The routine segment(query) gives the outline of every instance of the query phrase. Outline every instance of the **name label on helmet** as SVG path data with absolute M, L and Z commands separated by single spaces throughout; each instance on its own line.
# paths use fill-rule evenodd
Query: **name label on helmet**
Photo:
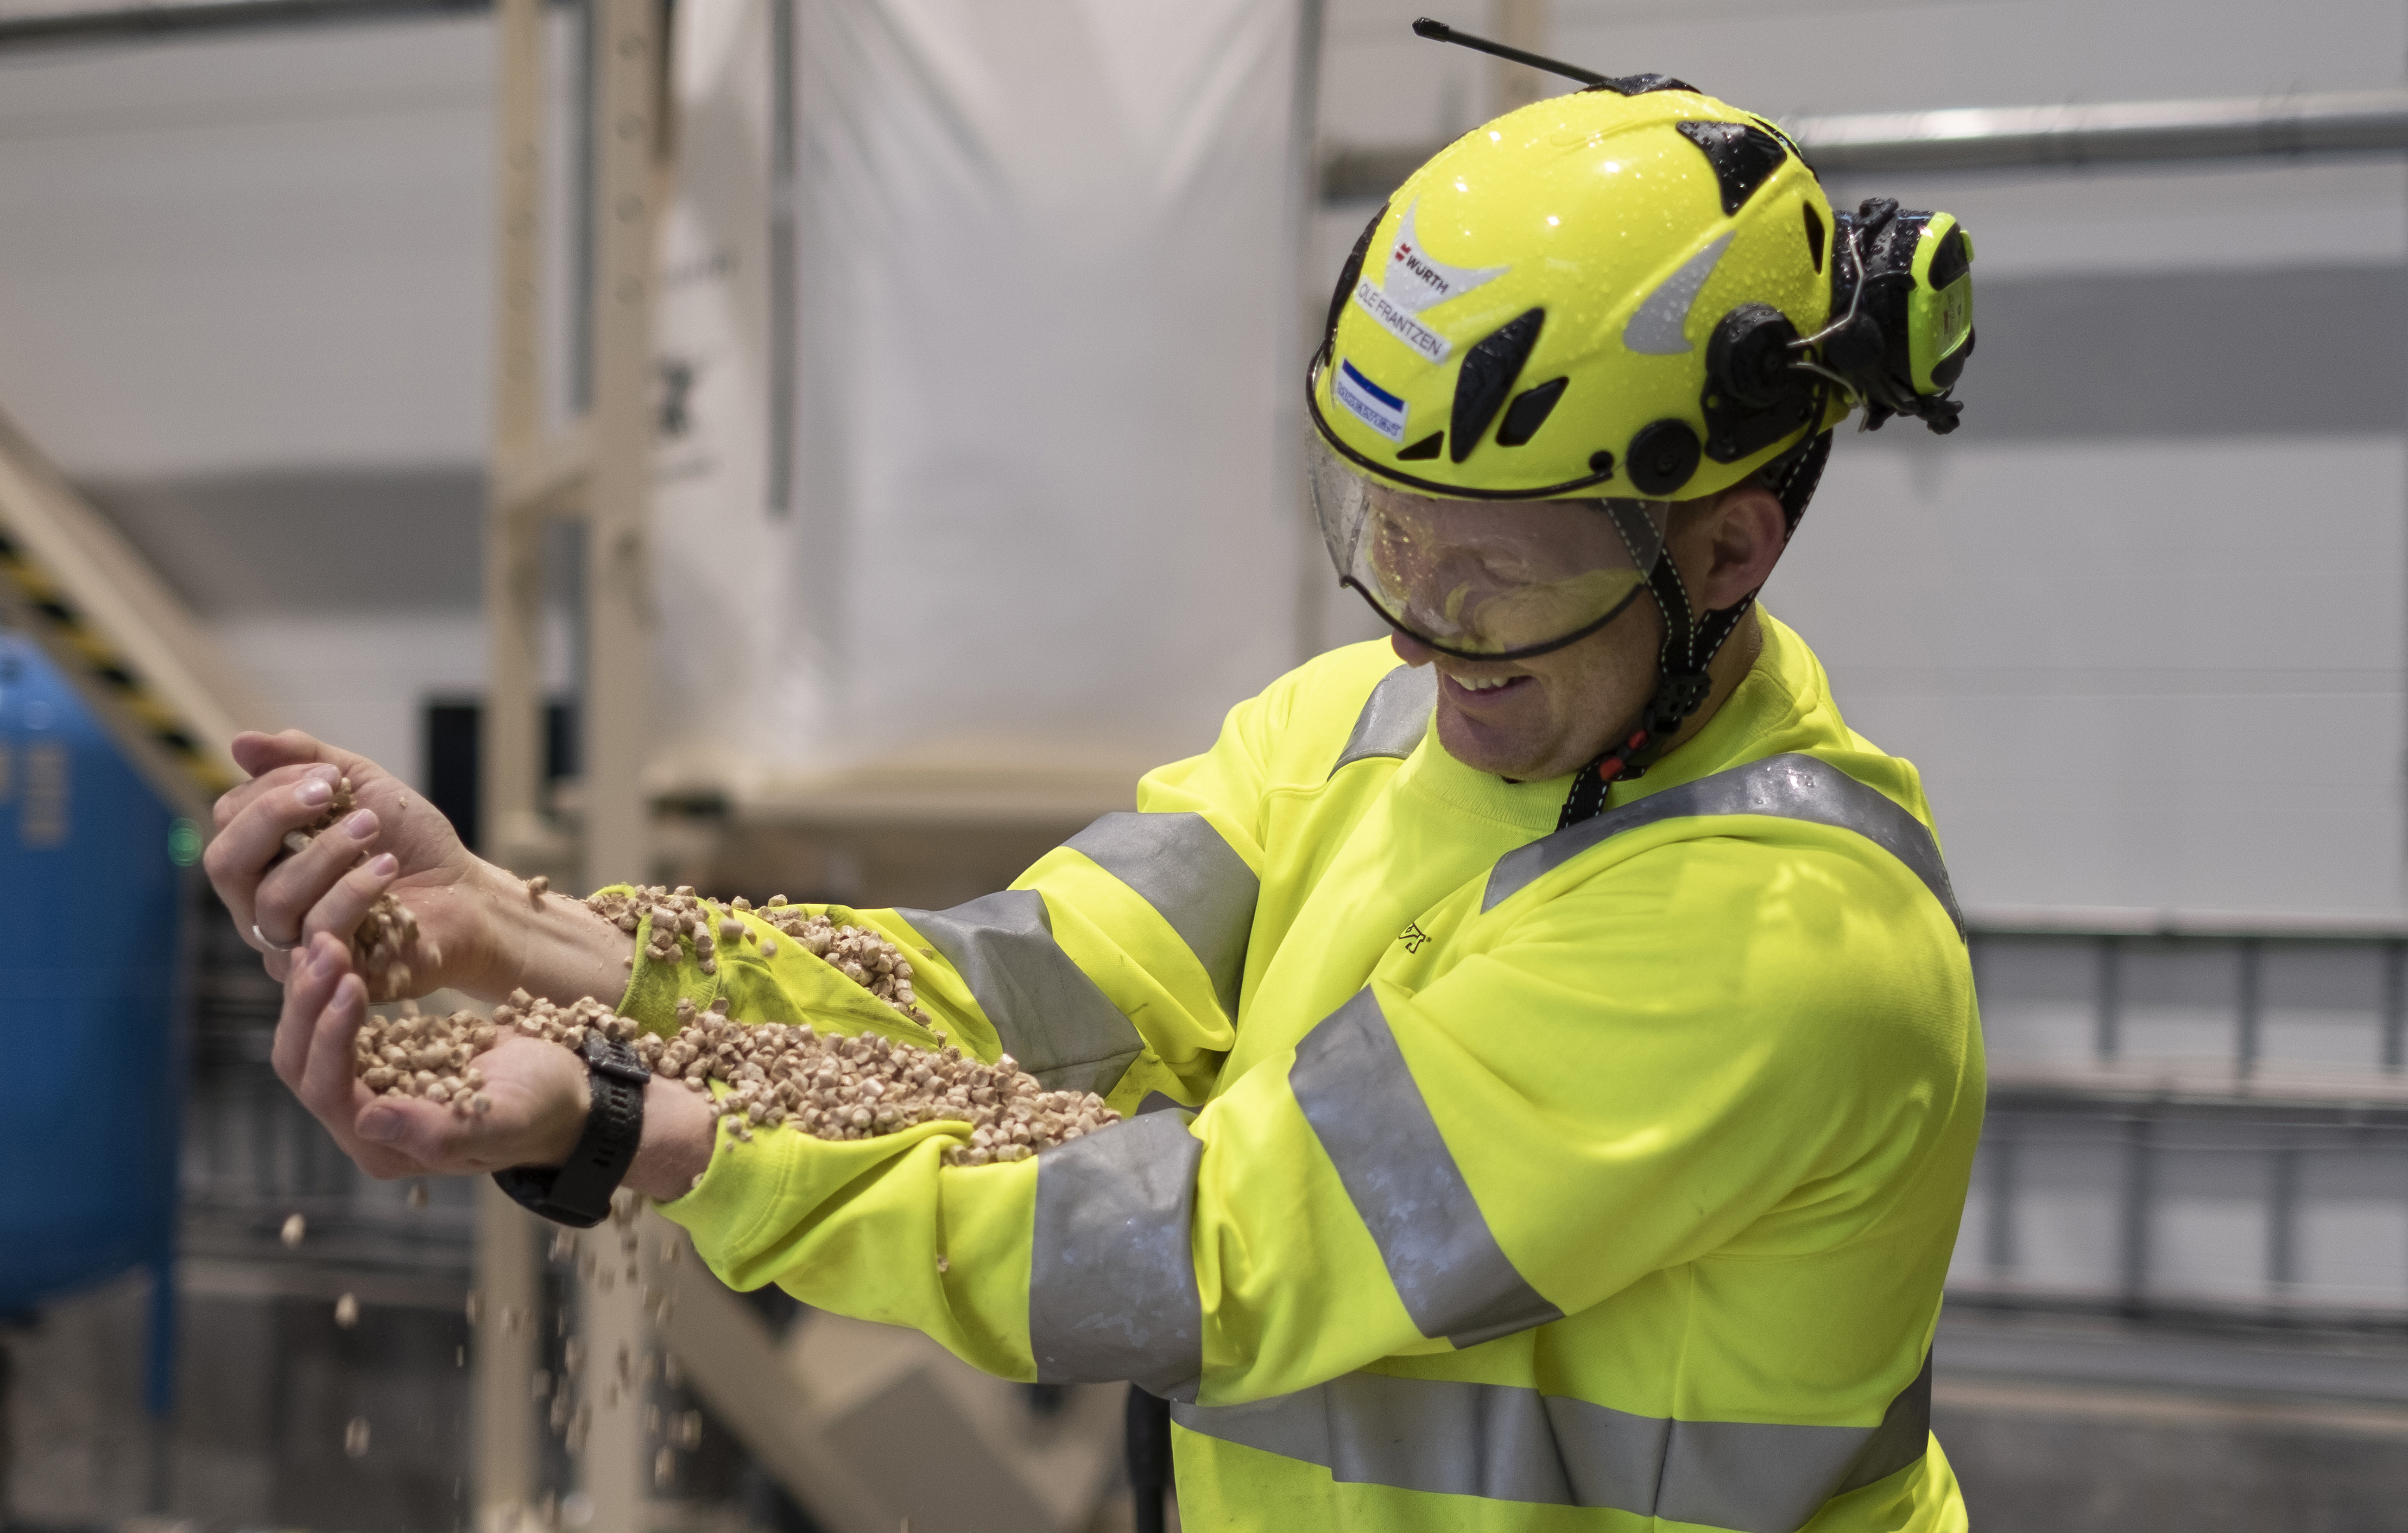
M 1380 325 L 1432 363 L 1443 362 L 1451 351 L 1451 342 L 1422 324 L 1412 314 L 1390 297 L 1381 286 L 1364 278 L 1354 294 L 1354 301 Z
M 1349 361 L 1341 359 L 1340 367 L 1332 381 L 1332 394 L 1340 404 L 1376 432 L 1393 441 L 1401 442 L 1405 433 L 1408 408 L 1404 400 L 1372 382 Z

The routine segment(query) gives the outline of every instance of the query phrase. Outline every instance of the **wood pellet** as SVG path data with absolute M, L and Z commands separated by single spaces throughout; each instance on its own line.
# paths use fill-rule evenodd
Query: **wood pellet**
M 824 1139 L 845 1140 L 891 1134 L 925 1122 L 956 1122 L 969 1127 L 968 1141 L 945 1151 L 944 1165 L 968 1167 L 1013 1162 L 1119 1121 L 1119 1115 L 1093 1093 L 1049 1092 L 1008 1054 L 990 1065 L 968 1056 L 936 1031 L 936 1049 L 894 1042 L 881 1036 L 824 1034 L 807 1024 L 741 1024 L 726 1014 L 724 997 L 704 1010 L 681 998 L 673 1036 L 652 1034 L 590 996 L 564 1007 L 519 990 L 487 1020 L 473 1014 L 371 1016 L 354 1044 L 355 1074 L 373 1093 L 425 1098 L 465 1117 L 490 1111 L 485 1075 L 474 1061 L 512 1031 L 578 1051 L 589 1030 L 630 1046 L 648 1068 L 708 1097 L 715 1082 L 727 1088 L 713 1103 L 716 1118 L 732 1121 L 721 1144 L 750 1142 L 755 1128 L 789 1126 Z M 769 924 L 899 1012 L 926 1024 L 914 1003 L 910 965 L 878 934 L 795 910 L 777 899 L 763 913 Z M 652 956 L 666 962 L 678 956 L 676 944 L 691 941 L 707 967 L 718 945 L 751 939 L 753 928 L 732 919 L 713 923 L 710 906 L 686 888 L 597 895 L 588 905 L 631 932 L 650 914 Z

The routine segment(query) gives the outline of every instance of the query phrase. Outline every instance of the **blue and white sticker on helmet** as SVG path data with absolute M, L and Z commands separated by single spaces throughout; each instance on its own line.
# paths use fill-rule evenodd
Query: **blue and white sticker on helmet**
M 1375 431 L 1392 441 L 1401 442 L 1405 434 L 1408 406 L 1402 398 L 1378 386 L 1348 361 L 1342 358 L 1332 382 L 1332 393 L 1338 403 Z

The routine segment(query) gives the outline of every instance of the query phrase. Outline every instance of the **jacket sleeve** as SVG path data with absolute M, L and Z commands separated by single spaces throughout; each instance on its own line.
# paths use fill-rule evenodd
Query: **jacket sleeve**
M 748 928 L 741 941 L 720 941 L 708 972 L 689 939 L 672 963 L 650 959 L 650 914 L 641 917 L 635 967 L 620 1010 L 656 1028 L 667 1027 L 681 997 L 703 1008 L 724 997 L 733 1017 L 749 1022 L 804 1022 L 930 1046 L 934 1028 L 981 1059 L 1008 1053 L 1049 1088 L 1092 1091 L 1126 1114 L 1154 1094 L 1191 1106 L 1208 1095 L 1235 1033 L 1256 900 L 1264 747 L 1286 702 L 1279 687 L 1233 709 L 1211 752 L 1152 772 L 1139 785 L 1137 811 L 1107 814 L 1039 860 L 1009 889 L 943 911 L 796 906 L 885 936 L 911 965 L 917 1005 L 929 1025 L 917 1025 L 799 945 L 779 938 L 765 912 L 711 909 L 712 925 L 733 914 Z
M 1884 920 L 1901 900 L 1897 873 L 1853 851 L 1806 847 L 1769 867 L 1762 848 L 1716 838 L 1641 858 L 1495 924 L 1484 945 L 1422 984 L 1377 978 L 1286 1053 L 1248 1070 L 1197 1113 L 1157 1111 L 1015 1164 L 940 1168 L 935 1125 L 889 1139 L 824 1144 L 781 1130 L 719 1154 L 695 1192 L 662 1211 L 692 1230 L 712 1269 L 738 1288 L 777 1281 L 809 1304 L 924 1330 L 974 1364 L 1014 1378 L 1066 1382 L 1131 1379 L 1169 1397 L 1226 1404 L 1302 1389 L 1384 1357 L 1469 1346 L 1584 1310 L 1654 1271 L 1710 1254 L 1781 1257 L 1861 1238 L 1932 1176 L 1961 1179 L 1963 1168 L 1929 1151 L 1944 1138 L 1968 1145 L 1963 1116 L 1980 1094 L 1952 957 L 1934 922 Z M 1811 897 L 1768 897 L 1766 876 Z

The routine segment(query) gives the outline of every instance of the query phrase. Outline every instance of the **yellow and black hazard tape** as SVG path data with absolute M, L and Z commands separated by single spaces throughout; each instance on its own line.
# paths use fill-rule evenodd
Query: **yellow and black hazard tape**
M 97 681 L 145 732 L 151 742 L 201 789 L 204 798 L 212 798 L 235 785 L 235 776 L 199 742 L 183 713 L 151 688 L 105 634 L 93 624 L 60 587 L 5 530 L 0 530 L 0 573 L 15 587 L 32 611 L 40 615 Z

